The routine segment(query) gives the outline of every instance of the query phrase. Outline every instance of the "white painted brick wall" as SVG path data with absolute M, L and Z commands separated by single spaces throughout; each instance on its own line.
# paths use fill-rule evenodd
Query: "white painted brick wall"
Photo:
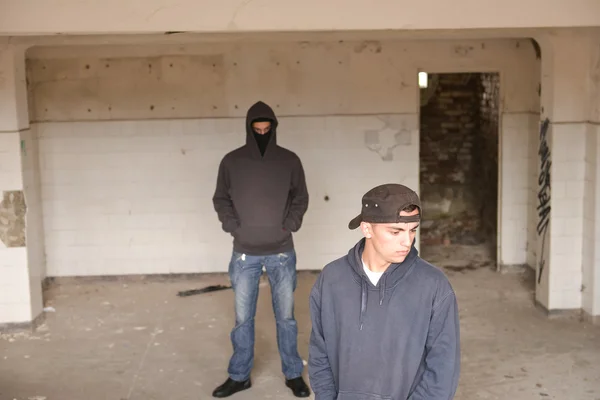
M 218 165 L 223 155 L 246 141 L 243 119 L 202 119 L 197 120 L 67 123 L 45 123 L 36 125 L 40 138 L 41 177 L 48 276 L 135 274 L 226 271 L 231 249 L 231 237 L 221 231 L 212 203 Z M 418 184 L 418 147 L 417 114 L 394 116 L 411 129 L 403 145 L 395 148 L 393 161 L 383 161 L 379 155 L 365 146 L 364 130 L 383 128 L 384 122 L 376 116 L 350 117 L 309 117 L 281 118 L 278 143 L 295 151 L 302 158 L 311 199 L 303 228 L 295 236 L 299 269 L 320 269 L 328 262 L 346 253 L 359 237 L 357 232 L 347 230 L 347 222 L 360 211 L 360 197 L 370 188 L 383 182 L 400 182 L 416 188 Z M 391 138 L 382 137 L 382 143 L 391 143 Z
M 26 248 L 8 248 L 0 241 L 0 323 L 26 322 L 31 320 L 32 313 L 30 301 L 29 281 Z M 2 198 L 1 194 L 4 191 L 23 190 L 20 154 L 20 136 L 18 131 L 13 133 L 0 133 L 0 202 Z
M 597 238 L 600 238 L 600 224 L 597 223 L 600 210 L 600 186 L 598 183 L 600 164 L 598 161 L 600 141 L 598 139 L 598 134 L 600 134 L 600 130 L 598 125 L 587 124 L 585 159 L 584 217 L 583 222 L 583 255 L 582 260 L 583 264 L 582 277 L 583 284 L 582 291 L 582 307 L 587 314 L 592 315 L 600 315 L 600 251 L 596 250 L 597 244 Z
M 25 46 L 1 46 L 0 51 L 0 201 L 3 201 L 5 191 L 27 190 L 23 172 L 21 146 L 21 135 L 28 129 L 27 100 L 25 69 Z M 0 324 L 9 323 L 30 322 L 41 309 L 41 289 L 36 293 L 31 293 L 31 275 L 29 270 L 27 248 L 7 248 L 5 244 L 0 241 Z M 39 306 L 32 308 L 32 299 L 36 295 Z M 43 270 L 43 265 L 38 266 Z M 33 204 L 36 208 L 39 204 Z M 5 224 L 6 220 L 0 223 Z
M 42 292 L 42 281 L 46 276 L 45 253 L 45 244 L 42 209 L 38 142 L 35 130 L 30 128 L 20 132 L 22 143 L 21 153 L 24 194 L 27 207 L 26 222 L 27 259 L 29 274 L 29 283 L 31 290 L 31 301 L 32 315 L 37 316 L 42 312 L 43 305 Z
M 500 253 L 500 263 L 504 265 L 518 265 L 527 263 L 527 242 L 529 225 L 530 203 L 530 187 L 531 183 L 529 178 L 530 158 L 529 143 L 531 119 L 536 118 L 535 114 L 523 113 L 504 113 L 501 121 L 502 137 L 500 143 L 501 153 L 500 176 L 500 191 L 504 201 L 499 203 Z
M 3 277 L 10 277 L 13 279 L 3 279 L 0 283 L 0 304 L 9 304 L 16 305 L 29 303 L 29 286 L 28 271 L 26 267 L 26 256 L 24 248 L 11 248 L 2 250 L 2 260 L 0 264 L 0 271 L 2 271 Z M 26 321 L 26 318 L 21 319 Z
M 591 298 L 586 305 L 586 311 L 595 316 L 600 315 L 600 252 L 597 248 L 597 238 L 600 238 L 600 162 L 598 158 L 600 155 L 600 140 L 597 139 L 600 134 L 600 125 L 596 124 L 588 124 L 588 135 L 595 138 L 596 163 L 594 167 L 595 171 L 595 183 L 593 187 L 595 190 L 595 217 L 593 225 L 593 234 L 596 239 L 592 246 L 594 249 L 594 259 L 589 269 L 590 271 L 585 282 L 588 292 L 591 293 Z M 588 231 L 584 232 L 587 236 Z
M 23 188 L 21 167 L 20 150 L 20 136 L 18 132 L 0 132 L 0 190 L 20 190 Z
M 575 123 L 571 124 L 554 124 L 552 128 L 552 193 L 551 207 L 550 242 L 549 267 L 545 273 L 549 273 L 549 309 L 565 309 L 580 308 L 582 303 L 582 274 L 584 241 L 583 237 L 584 227 L 584 186 L 586 166 L 586 137 L 587 129 L 586 124 Z

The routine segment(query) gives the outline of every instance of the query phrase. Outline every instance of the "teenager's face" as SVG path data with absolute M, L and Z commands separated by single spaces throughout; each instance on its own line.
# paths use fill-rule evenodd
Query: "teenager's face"
M 403 223 L 386 223 L 379 224 L 362 222 L 361 227 L 364 235 L 368 239 L 376 254 L 384 261 L 388 263 L 399 263 L 403 262 L 409 253 L 415 238 L 419 222 Z M 411 212 L 401 212 L 400 216 L 413 216 L 419 214 L 419 208 Z

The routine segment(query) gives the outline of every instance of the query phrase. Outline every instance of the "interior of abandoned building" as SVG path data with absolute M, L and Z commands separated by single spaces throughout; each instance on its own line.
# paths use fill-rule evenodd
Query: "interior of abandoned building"
M 420 148 L 420 195 L 424 204 L 424 221 L 421 227 L 421 240 L 424 258 L 443 263 L 446 268 L 472 268 L 476 266 L 496 264 L 497 250 L 498 147 L 500 81 L 498 73 L 456 73 L 452 74 L 427 74 L 427 81 L 420 85 Z
M 356 215 L 362 194 L 386 181 L 405 184 L 420 193 L 424 217 L 415 244 L 423 258 L 444 270 L 458 297 L 461 320 L 462 372 L 456 399 L 600 399 L 600 254 L 596 249 L 600 235 L 600 4 L 558 2 L 552 14 L 536 1 L 518 27 L 508 4 L 493 13 L 477 11 L 443 24 L 429 12 L 405 16 L 396 8 L 369 14 L 359 0 L 352 11 L 335 9 L 346 19 L 333 25 L 304 12 L 263 14 L 259 2 L 247 2 L 234 13 L 234 24 L 220 11 L 226 2 L 210 5 L 215 11 L 207 21 L 199 5 L 166 5 L 152 13 L 136 9 L 112 19 L 113 4 L 92 9 L 70 0 L 71 9 L 50 7 L 32 17 L 29 2 L 6 2 L 8 13 L 0 13 L 0 400 L 111 399 L 205 399 L 226 376 L 234 312 L 227 267 L 231 252 L 231 236 L 222 231 L 212 204 L 218 166 L 223 155 L 244 143 L 246 110 L 259 99 L 272 106 L 279 119 L 277 142 L 300 156 L 311 200 L 301 230 L 294 235 L 299 270 L 295 302 L 301 356 L 307 360 L 310 329 L 308 294 L 323 266 L 347 253 L 362 235 L 347 228 L 347 221 Z M 253 389 L 235 396 L 240 399 L 293 398 L 282 382 L 268 282 L 264 276 L 260 284 Z M 257 16 L 268 19 L 275 31 L 266 33 Z M 113 22 L 102 25 L 89 15 L 104 15 Z M 217 285 L 224 290 L 203 293 L 195 290 Z

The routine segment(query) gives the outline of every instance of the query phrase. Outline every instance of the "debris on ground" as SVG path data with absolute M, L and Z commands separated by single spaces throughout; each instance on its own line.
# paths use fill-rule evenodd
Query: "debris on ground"
M 45 338 L 37 336 L 36 336 L 29 332 L 16 332 L 12 333 L 0 333 L 0 340 L 4 340 L 9 342 L 12 343 L 18 340 L 18 339 L 29 340 L 41 340 Z
M 178 292 L 177 296 L 181 297 L 185 297 L 200 294 L 213 292 L 222 290 L 231 289 L 231 286 L 217 285 L 210 285 L 210 286 L 203 288 L 199 289 L 195 289 L 183 291 Z
M 420 250 L 422 258 L 431 263 L 441 268 L 446 268 L 450 270 L 466 270 L 475 269 L 483 267 L 494 268 L 496 255 L 495 255 L 492 247 L 487 244 L 475 246 L 465 245 L 453 245 L 449 246 L 439 245 L 424 245 Z
M 449 270 L 459 272 L 464 272 L 467 270 L 475 270 L 480 266 L 472 265 L 474 264 L 470 264 L 466 265 L 447 265 L 443 266 L 443 268 Z

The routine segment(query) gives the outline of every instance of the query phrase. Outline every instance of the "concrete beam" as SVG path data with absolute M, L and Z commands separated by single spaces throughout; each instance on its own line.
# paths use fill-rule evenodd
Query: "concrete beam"
M 137 33 L 194 32 L 245 32 L 383 30 L 424 30 L 441 29 L 458 30 L 492 28 L 528 28 L 600 26 L 600 2 L 593 0 L 554 0 L 550 6 L 545 0 L 506 0 L 500 3 L 475 0 L 457 0 L 450 2 L 435 0 L 426 0 L 418 2 L 403 0 L 382 0 L 375 2 L 368 0 L 306 0 L 302 2 L 291 0 L 149 0 L 142 2 L 135 0 L 96 0 L 83 2 L 75 0 L 0 0 L 0 35 L 20 36 L 24 35 Z

